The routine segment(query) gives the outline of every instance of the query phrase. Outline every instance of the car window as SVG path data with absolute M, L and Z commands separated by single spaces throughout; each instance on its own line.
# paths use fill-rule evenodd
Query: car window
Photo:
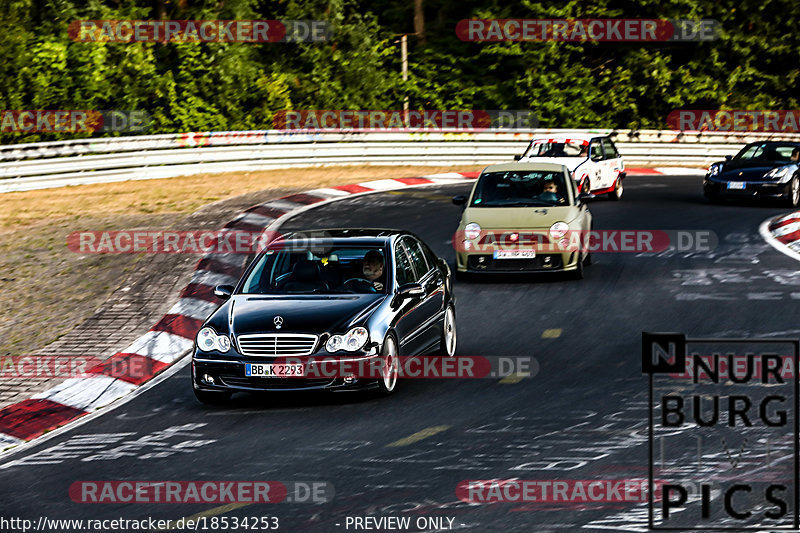
M 508 170 L 483 173 L 479 178 L 474 190 L 470 207 L 552 207 L 566 204 L 567 195 L 564 171 Z
M 423 252 L 418 242 L 414 239 L 408 237 L 403 239 L 403 243 L 405 246 L 413 266 L 416 273 L 415 281 L 423 278 L 431 268 L 428 265 Z
M 377 293 L 385 293 L 385 259 L 384 248 L 377 246 L 331 246 L 322 251 L 304 243 L 289 243 L 275 249 L 269 249 L 260 256 L 242 285 L 241 294 Z
M 422 249 L 427 261 L 429 266 L 432 268 L 438 263 L 439 259 L 437 255 L 432 251 L 428 245 L 423 242 L 419 241 Z
M 575 141 L 567 139 L 563 140 L 533 141 L 530 149 L 527 155 L 529 157 L 586 157 L 586 146 L 579 141 Z
M 763 145 L 756 145 L 758 144 L 746 147 L 738 154 L 733 159 L 745 159 L 743 160 L 758 158 L 763 152 Z
M 605 159 L 614 159 L 620 157 L 612 141 L 608 138 L 602 139 L 603 151 Z
M 395 251 L 396 282 L 398 286 L 416 281 L 415 274 L 410 260 L 401 242 L 398 242 Z
M 597 139 L 591 142 L 590 149 L 590 156 L 592 160 L 603 160 L 602 146 L 600 141 L 601 140 Z

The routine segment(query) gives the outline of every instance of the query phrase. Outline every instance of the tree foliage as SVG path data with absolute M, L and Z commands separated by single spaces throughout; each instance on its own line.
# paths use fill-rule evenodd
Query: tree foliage
M 667 114 L 674 109 L 798 109 L 799 39 L 800 3 L 789 0 L 728 0 L 699 2 L 688 0 L 599 0 L 590 4 L 574 0 L 552 5 L 531 0 L 509 3 L 498 0 L 424 0 L 424 40 L 410 36 L 410 79 L 404 83 L 400 76 L 399 34 L 415 32 L 415 3 L 419 30 L 419 1 L 411 0 L 0 0 L 0 110 L 56 109 L 144 110 L 154 118 L 150 133 L 213 130 L 270 129 L 274 112 L 284 109 L 400 109 L 406 95 L 415 109 L 531 109 L 546 127 L 664 127 Z M 716 19 L 723 29 L 719 39 L 711 42 L 657 43 L 462 42 L 454 33 L 457 21 L 472 18 L 594 18 Z M 152 19 L 162 14 L 170 19 L 318 19 L 333 24 L 332 40 L 321 43 L 238 44 L 234 43 L 79 43 L 69 39 L 67 29 L 71 21 L 87 19 Z M 77 137 L 74 133 L 30 134 L 0 133 L 4 143 Z

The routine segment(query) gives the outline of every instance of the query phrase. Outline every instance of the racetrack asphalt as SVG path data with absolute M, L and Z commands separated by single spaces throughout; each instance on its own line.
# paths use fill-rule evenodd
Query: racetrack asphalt
M 648 475 L 648 379 L 642 374 L 641 339 L 642 331 L 678 331 L 693 337 L 800 337 L 796 308 L 800 300 L 800 265 L 769 246 L 758 234 L 759 223 L 788 209 L 772 204 L 706 204 L 701 196 L 700 177 L 629 177 L 621 202 L 598 198 L 590 203 L 595 229 L 712 230 L 719 243 L 712 252 L 596 253 L 583 281 L 572 281 L 556 275 L 510 279 L 498 278 L 456 283 L 458 354 L 534 358 L 538 372 L 522 380 L 404 380 L 394 395 L 384 400 L 347 395 L 237 395 L 225 408 L 199 405 L 191 391 L 188 366 L 117 409 L 0 461 L 0 515 L 27 518 L 159 518 L 173 520 L 201 513 L 234 517 L 277 516 L 281 531 L 346 531 L 346 517 L 371 516 L 452 517 L 454 529 L 483 532 L 647 530 L 646 503 L 539 504 L 505 503 L 478 505 L 461 502 L 455 494 L 459 481 L 475 479 L 642 479 Z M 86 504 L 70 501 L 69 486 L 78 480 L 242 480 L 325 481 L 335 486 L 335 495 L 329 503 L 278 503 L 219 508 L 206 504 Z M 348 198 L 301 213 L 284 224 L 284 230 L 341 227 L 397 227 L 415 232 L 452 264 L 453 252 L 449 242 L 461 214 L 449 198 L 469 191 L 470 183 L 403 190 Z M 695 439 L 688 433 L 675 441 L 686 443 L 686 450 L 670 460 L 691 462 Z M 787 478 L 791 472 L 781 470 L 774 475 Z

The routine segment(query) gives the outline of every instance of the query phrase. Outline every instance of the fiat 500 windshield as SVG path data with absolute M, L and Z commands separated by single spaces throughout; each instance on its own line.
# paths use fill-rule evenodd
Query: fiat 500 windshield
M 387 271 L 384 250 L 379 247 L 341 247 L 327 249 L 322 253 L 305 249 L 268 250 L 257 259 L 257 263 L 242 286 L 241 294 L 303 294 L 326 293 L 385 293 Z
M 543 206 L 548 207 L 564 205 L 567 192 L 564 173 L 557 171 L 508 171 L 504 172 L 495 172 L 483 174 L 480 178 L 474 193 L 470 207 L 512 207 Z

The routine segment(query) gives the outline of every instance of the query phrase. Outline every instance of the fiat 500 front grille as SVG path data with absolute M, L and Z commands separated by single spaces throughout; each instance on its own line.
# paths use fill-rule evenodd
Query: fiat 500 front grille
M 240 352 L 245 356 L 278 357 L 304 356 L 313 353 L 318 339 L 318 335 L 280 333 L 282 334 L 255 334 L 241 335 L 237 337 Z

